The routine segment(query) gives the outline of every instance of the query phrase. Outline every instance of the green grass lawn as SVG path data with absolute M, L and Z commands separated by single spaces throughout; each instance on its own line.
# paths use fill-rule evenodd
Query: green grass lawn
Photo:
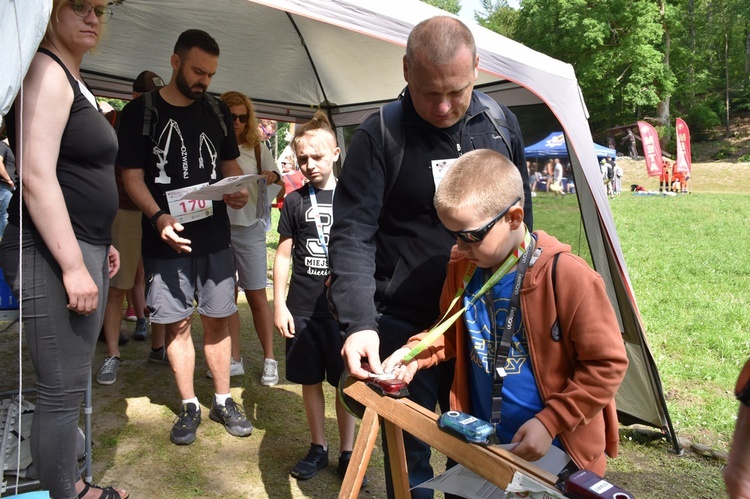
M 744 232 L 750 225 L 750 196 L 733 194 L 695 194 L 672 197 L 653 196 L 645 197 L 625 193 L 611 201 L 616 227 L 648 340 L 662 379 L 670 413 L 677 435 L 721 449 L 729 448 L 738 405 L 731 392 L 740 368 L 750 354 L 750 311 L 750 258 Z M 573 247 L 573 251 L 588 260 L 589 255 L 580 221 L 577 202 L 573 196 L 556 199 L 544 192 L 534 198 L 535 228 L 546 230 Z
M 750 354 L 750 311 L 750 259 L 745 231 L 750 227 L 750 196 L 734 194 L 696 194 L 673 197 L 645 197 L 622 195 L 612 202 L 614 217 L 637 301 L 650 345 L 663 381 L 669 408 L 677 432 L 699 442 L 726 449 L 732 434 L 738 404 L 731 393 L 740 368 Z

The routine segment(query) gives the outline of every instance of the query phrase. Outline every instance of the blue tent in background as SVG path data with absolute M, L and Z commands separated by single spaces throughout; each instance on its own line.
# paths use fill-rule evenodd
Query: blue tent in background
M 596 152 L 598 158 L 610 157 L 615 158 L 617 157 L 617 150 L 613 149 L 594 143 L 594 148 Z
M 554 132 L 541 141 L 529 146 L 525 148 L 525 156 L 528 158 L 560 158 L 569 156 L 565 140 L 565 135 L 561 132 Z M 594 147 L 598 158 L 608 157 L 606 156 L 616 157 L 616 150 L 605 147 L 598 144 L 594 143 Z

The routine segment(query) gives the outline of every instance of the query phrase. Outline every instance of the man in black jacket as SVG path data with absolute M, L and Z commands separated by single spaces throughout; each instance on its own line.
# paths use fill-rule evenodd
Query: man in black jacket
M 365 357 L 374 373 L 382 372 L 380 360 L 404 344 L 410 336 L 427 328 L 438 318 L 438 301 L 451 248 L 456 243 L 441 226 L 432 201 L 442 172 L 463 152 L 483 148 L 494 149 L 512 159 L 521 172 L 528 192 L 528 178 L 521 134 L 516 118 L 507 108 L 503 108 L 509 132 L 509 145 L 501 137 L 473 89 L 477 75 L 478 61 L 473 35 L 464 24 L 453 18 L 440 16 L 423 21 L 409 35 L 403 67 L 407 88 L 402 102 L 403 156 L 395 181 L 388 176 L 395 174 L 386 151 L 378 113 L 370 116 L 354 134 L 334 197 L 334 222 L 330 233 L 331 305 L 347 337 L 342 352 L 349 374 L 364 379 L 369 375 L 360 365 Z M 439 385 L 444 384 L 446 394 L 452 378 L 452 372 L 431 369 L 420 372 L 410 384 L 411 399 L 431 410 L 435 409 Z M 410 485 L 414 486 L 432 477 L 429 446 L 405 434 Z M 526 192 L 526 222 L 531 231 L 530 193 Z M 415 488 L 412 497 L 432 497 L 432 491 Z M 388 478 L 389 496 L 393 490 Z

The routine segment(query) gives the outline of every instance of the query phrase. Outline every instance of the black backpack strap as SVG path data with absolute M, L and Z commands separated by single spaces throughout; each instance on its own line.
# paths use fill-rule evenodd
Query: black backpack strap
M 385 104 L 380 109 L 380 121 L 381 135 L 383 139 L 383 151 L 386 170 L 386 185 L 383 198 L 383 207 L 387 200 L 396 182 L 404 155 L 405 133 L 402 118 L 403 108 L 400 100 Z M 505 114 L 501 106 L 493 99 L 484 93 L 475 91 L 474 93 L 481 104 L 488 108 L 485 113 L 503 141 L 509 153 L 511 162 L 515 162 L 514 154 L 510 139 L 510 132 Z
M 142 136 L 152 136 L 152 130 L 154 130 L 157 122 L 158 122 L 158 110 L 155 108 L 153 91 L 144 93 L 144 106 L 145 104 Z
M 383 140 L 383 152 L 386 171 L 386 184 L 383 199 L 383 207 L 385 205 L 399 173 L 404 154 L 405 134 L 402 119 L 402 104 L 400 100 L 385 104 L 380 109 L 380 123 L 381 133 Z
M 485 113 L 494 127 L 501 137 L 510 155 L 509 159 L 515 164 L 515 160 L 510 139 L 510 132 L 505 114 L 501 106 L 493 99 L 488 95 L 481 92 L 475 91 L 474 94 L 482 105 L 486 106 L 488 109 Z
M 158 120 L 158 111 L 154 103 L 154 95 L 154 91 L 144 93 L 145 105 L 142 135 L 147 136 L 151 136 Z M 203 95 L 207 104 L 217 116 L 225 137 L 226 137 L 228 132 L 223 113 L 215 97 L 207 93 Z
M 214 113 L 218 116 L 221 127 L 226 138 L 228 132 L 223 113 L 216 98 L 210 94 L 204 93 L 205 100 L 213 110 Z
M 557 304 L 556 281 L 556 269 L 559 257 L 561 253 L 557 253 L 553 258 L 552 269 L 552 284 L 554 299 L 555 306 L 555 310 L 557 311 Z M 556 318 L 551 329 L 551 336 L 554 341 L 561 341 L 561 329 L 559 325 L 559 315 L 556 313 Z

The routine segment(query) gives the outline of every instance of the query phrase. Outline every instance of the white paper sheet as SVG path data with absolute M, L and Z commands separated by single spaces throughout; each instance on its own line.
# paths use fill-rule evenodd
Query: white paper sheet
M 480 476 L 460 465 L 456 465 L 442 474 L 421 484 L 417 487 L 437 490 L 471 499 L 502 499 L 506 498 L 506 492 L 486 480 Z M 531 463 L 555 475 L 559 473 L 568 463 L 570 459 L 566 453 L 557 447 L 551 446 L 549 451 L 540 459 Z M 549 489 L 528 477 L 521 475 L 523 479 L 516 484 L 515 492 L 519 492 L 521 488 L 526 487 L 526 490 L 539 492 L 547 495 L 541 495 L 537 497 L 564 497 L 561 495 L 550 495 Z M 499 445 L 503 449 L 510 450 L 517 444 Z M 528 487 L 532 483 L 537 485 L 534 487 Z M 514 494 L 510 497 L 518 497 Z
M 209 200 L 221 200 L 223 195 L 236 193 L 243 188 L 256 184 L 261 179 L 267 178 L 263 175 L 251 174 L 246 175 L 234 176 L 225 178 L 213 184 L 208 185 L 202 188 L 189 193 L 180 199 Z

